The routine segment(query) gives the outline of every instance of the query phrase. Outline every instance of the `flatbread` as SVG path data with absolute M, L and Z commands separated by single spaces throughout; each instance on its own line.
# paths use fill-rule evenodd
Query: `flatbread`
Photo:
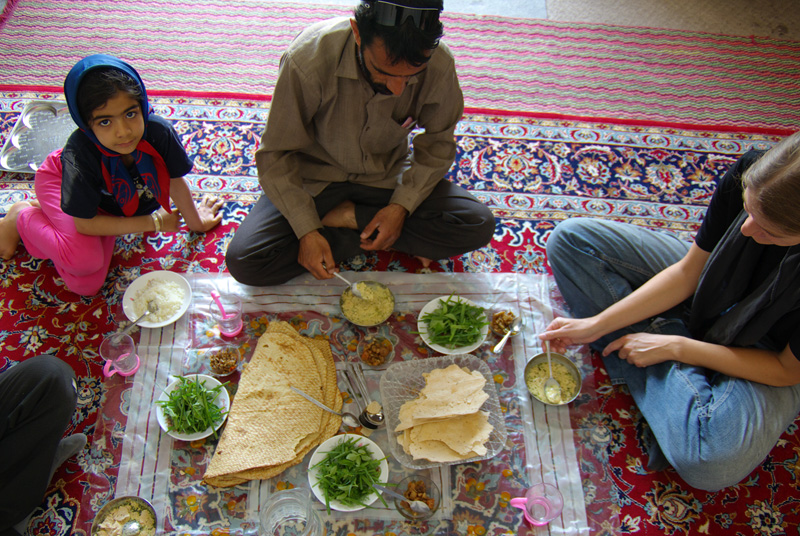
M 326 340 L 302 337 L 289 323 L 273 321 L 259 340 L 252 358 L 243 371 L 237 392 L 232 402 L 227 422 L 212 459 L 204 476 L 204 481 L 210 485 L 224 487 L 240 484 L 249 480 L 270 478 L 299 463 L 308 452 L 336 433 L 341 424 L 341 418 L 317 407 L 292 391 L 288 386 L 294 386 L 336 410 L 341 410 L 342 401 L 338 388 L 332 352 Z
M 438 463 L 456 462 L 484 455 L 488 452 L 486 444 L 494 427 L 488 421 L 489 413 L 480 409 L 489 396 L 484 390 L 486 379 L 479 371 L 470 371 L 454 364 L 442 369 L 436 369 L 423 375 L 427 383 L 415 399 L 408 401 L 401 406 L 398 417 L 400 422 L 394 430 L 399 433 L 396 440 L 413 459 L 425 459 Z
M 439 421 L 460 415 L 469 415 L 477 412 L 489 396 L 484 390 L 486 379 L 479 371 L 468 372 L 454 363 L 445 369 L 436 369 L 428 373 L 423 374 L 426 380 L 426 385 L 420 392 L 418 397 L 402 405 L 398 414 L 399 424 L 394 430 L 398 432 L 423 423 Z

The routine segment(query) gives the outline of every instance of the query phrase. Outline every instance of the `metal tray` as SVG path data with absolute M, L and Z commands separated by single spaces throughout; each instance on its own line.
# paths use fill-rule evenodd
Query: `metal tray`
M 69 136 L 77 127 L 70 115 L 65 101 L 31 101 L 24 108 L 9 135 L 0 153 L 0 170 L 23 173 L 34 173 L 49 154 L 55 150 L 63 147 Z

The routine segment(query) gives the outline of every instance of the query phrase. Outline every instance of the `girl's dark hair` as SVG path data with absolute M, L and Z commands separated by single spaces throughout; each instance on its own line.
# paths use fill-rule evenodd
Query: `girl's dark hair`
M 416 67 L 423 65 L 429 61 L 430 57 L 429 53 L 436 48 L 443 34 L 443 25 L 438 21 L 421 31 L 409 18 L 400 26 L 386 26 L 376 23 L 373 6 L 376 0 L 363 0 L 354 10 L 354 16 L 360 37 L 362 48 L 368 47 L 378 36 L 383 42 L 388 56 L 393 64 L 404 62 Z M 442 0 L 401 0 L 402 5 L 410 7 L 421 7 L 442 9 L 443 4 Z
M 758 209 L 765 218 L 789 234 L 800 235 L 800 178 L 800 131 L 782 140 L 769 150 L 743 173 L 742 180 L 743 186 L 748 189 L 758 205 Z
M 83 78 L 78 87 L 77 96 L 78 111 L 84 123 L 90 125 L 93 112 L 120 92 L 127 93 L 141 104 L 143 97 L 141 89 L 136 80 L 122 71 L 111 67 L 92 69 Z

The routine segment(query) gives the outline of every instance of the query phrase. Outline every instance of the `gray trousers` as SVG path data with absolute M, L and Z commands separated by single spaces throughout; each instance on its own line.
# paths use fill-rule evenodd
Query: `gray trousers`
M 488 208 L 463 189 L 443 178 L 424 202 L 406 219 L 401 235 L 392 247 L 396 250 L 411 255 L 435 259 L 453 257 L 485 246 L 492 238 L 495 227 L 494 217 Z M 307 271 L 298 263 L 299 241 L 287 220 L 266 196 L 262 195 L 236 232 L 227 249 L 226 261 L 229 272 L 239 282 L 254 286 L 266 286 L 280 284 Z M 356 205 L 356 218 L 359 229 L 363 229 L 378 211 L 389 204 L 393 190 L 345 182 L 329 184 L 314 200 L 320 218 L 347 199 Z M 334 260 L 338 263 L 364 252 L 360 246 L 360 231 L 350 229 L 325 227 L 320 231 L 330 244 Z
M 20 362 L 0 374 L 0 536 L 18 534 L 11 527 L 25 518 L 42 501 L 49 482 L 57 447 L 70 421 L 76 405 L 75 374 L 70 366 L 52 355 L 43 355 Z

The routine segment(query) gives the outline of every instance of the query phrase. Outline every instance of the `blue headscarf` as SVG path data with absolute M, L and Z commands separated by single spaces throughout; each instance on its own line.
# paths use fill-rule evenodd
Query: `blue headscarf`
M 135 184 L 121 158 L 120 154 L 110 150 L 101 144 L 91 129 L 83 120 L 80 114 L 78 104 L 78 93 L 81 82 L 87 73 L 98 68 L 113 68 L 128 74 L 139 86 L 142 96 L 141 105 L 146 133 L 150 109 L 144 84 L 136 70 L 127 63 L 115 57 L 103 54 L 97 54 L 86 57 L 75 64 L 69 72 L 64 83 L 64 91 L 70 113 L 77 126 L 97 147 L 101 154 L 101 167 L 106 186 L 113 195 L 127 217 L 135 214 L 140 200 Z M 165 210 L 170 213 L 169 188 L 170 175 L 163 157 L 146 141 L 144 135 L 132 154 L 137 169 L 144 183 Z

